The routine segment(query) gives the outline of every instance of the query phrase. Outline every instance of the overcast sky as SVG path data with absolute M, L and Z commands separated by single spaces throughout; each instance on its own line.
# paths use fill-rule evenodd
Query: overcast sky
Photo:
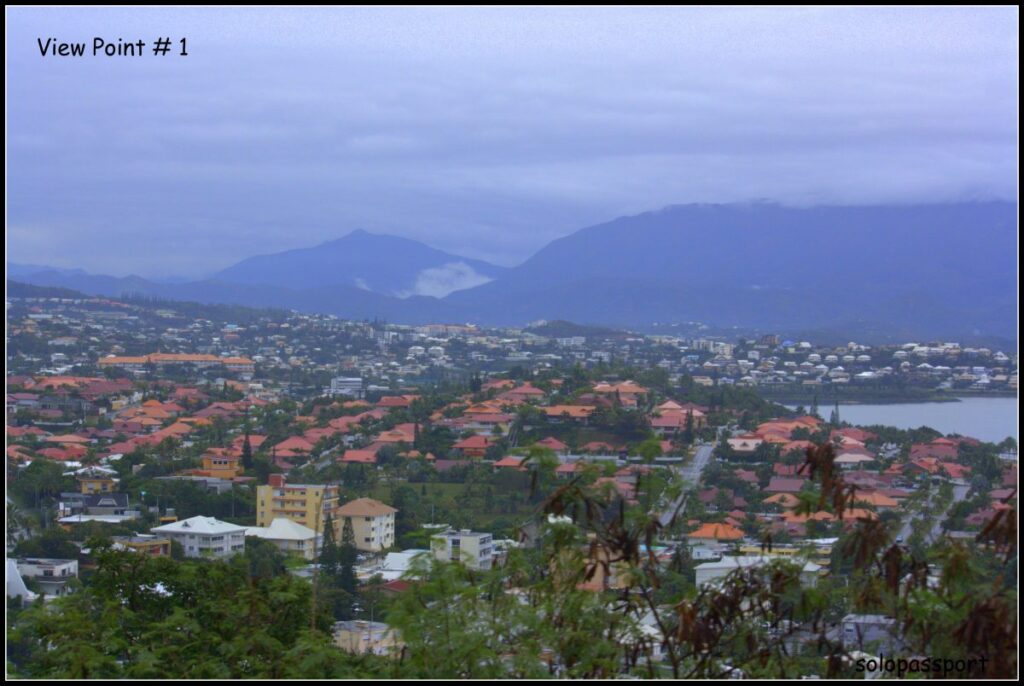
M 251 255 L 316 244 L 361 229 L 416 238 L 441 249 L 506 265 L 517 264 L 552 239 L 601 221 L 679 203 L 772 199 L 791 204 L 894 202 L 1017 197 L 1018 9 L 326 9 L 6 9 L 8 259 L 117 274 L 202 276 Z M 41 57 L 36 38 L 88 43 L 95 37 L 147 41 L 145 57 Z M 149 53 L 157 37 L 173 39 L 172 56 L 156 57 Z M 173 56 L 186 36 L 189 57 Z

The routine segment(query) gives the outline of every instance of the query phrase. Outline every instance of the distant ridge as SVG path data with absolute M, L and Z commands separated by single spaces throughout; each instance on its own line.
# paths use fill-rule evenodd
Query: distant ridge
M 401 297 L 413 295 L 427 295 L 442 297 L 455 290 L 476 286 L 491 280 L 503 273 L 505 269 L 488 263 L 447 253 L 410 239 L 356 230 L 344 237 L 315 246 L 248 258 L 214 275 L 213 280 L 239 283 L 277 286 L 294 289 L 305 289 L 332 286 L 350 286 L 380 294 Z
M 108 295 L 135 293 L 173 299 L 274 307 L 415 324 L 439 321 L 521 326 L 538 320 L 586 322 L 595 326 L 628 327 L 698 321 L 719 327 L 750 327 L 781 331 L 818 330 L 846 331 L 852 339 L 867 331 L 886 337 L 959 340 L 966 337 L 991 336 L 1017 340 L 1017 205 L 1009 201 L 887 206 L 793 208 L 767 203 L 675 206 L 586 228 L 550 243 L 518 267 L 505 269 L 439 251 L 408 239 L 357 232 L 317 247 L 249 258 L 207 280 L 184 283 L 156 283 L 135 276 L 122 278 L 52 270 L 19 276 L 20 281 Z M 438 297 L 416 295 L 437 287 L 437 294 L 476 277 L 450 267 L 452 259 L 488 282 Z

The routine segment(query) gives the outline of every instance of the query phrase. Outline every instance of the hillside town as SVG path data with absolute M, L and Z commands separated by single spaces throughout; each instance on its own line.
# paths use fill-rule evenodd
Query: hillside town
M 430 584 L 432 562 L 482 574 L 510 571 L 524 551 L 539 550 L 561 529 L 575 541 L 574 592 L 589 594 L 587 602 L 611 609 L 618 594 L 635 587 L 639 560 L 667 576 L 651 605 L 631 607 L 618 635 L 614 674 L 679 674 L 658 611 L 726 584 L 737 575 L 792 564 L 799 588 L 820 590 L 824 598 L 819 632 L 803 627 L 777 635 L 799 653 L 823 637 L 852 652 L 913 642 L 893 613 L 864 611 L 847 592 L 854 579 L 842 553 L 861 527 L 877 525 L 894 547 L 929 562 L 921 574 L 938 580 L 945 572 L 934 552 L 948 544 L 982 546 L 989 575 L 997 568 L 995 547 L 984 544 L 992 523 L 1016 508 L 1018 468 L 1015 440 L 992 444 L 967 436 L 844 423 L 828 389 L 855 386 L 977 392 L 1017 391 L 1017 356 L 951 343 L 826 347 L 769 336 L 733 342 L 665 337 L 547 322 L 522 330 L 439 325 L 414 327 L 287 312 L 154 301 L 55 296 L 42 290 L 8 298 L 7 453 L 8 599 L 20 609 L 70 596 L 96 585 L 112 552 L 177 561 L 264 560 L 278 574 L 311 587 L 325 602 L 332 650 L 393 660 L 416 642 L 415 621 L 402 603 Z M 616 554 L 595 526 L 551 504 L 569 488 L 585 502 L 656 522 L 638 560 Z M 820 445 L 830 447 L 830 468 L 850 491 L 848 503 L 814 508 L 829 486 L 806 467 Z M 757 391 L 778 384 L 814 387 L 815 402 L 795 411 L 762 398 Z M 550 674 L 573 673 L 554 645 L 539 646 Z M 527 590 L 511 583 L 502 590 L 514 598 Z M 173 587 L 171 579 L 154 578 L 155 588 Z

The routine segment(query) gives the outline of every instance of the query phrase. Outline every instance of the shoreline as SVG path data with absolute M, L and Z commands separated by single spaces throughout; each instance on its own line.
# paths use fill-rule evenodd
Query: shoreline
M 1007 392 L 1006 393 L 962 394 L 947 396 L 900 397 L 896 398 L 888 397 L 841 398 L 838 402 L 839 406 L 886 405 L 937 404 L 955 403 L 973 399 L 1019 399 L 1019 394 Z M 774 396 L 770 394 L 759 394 L 760 397 L 767 401 L 785 405 L 800 405 L 809 406 L 813 400 L 813 397 L 787 395 Z M 818 397 L 819 408 L 835 405 L 836 401 L 835 397 L 824 398 Z

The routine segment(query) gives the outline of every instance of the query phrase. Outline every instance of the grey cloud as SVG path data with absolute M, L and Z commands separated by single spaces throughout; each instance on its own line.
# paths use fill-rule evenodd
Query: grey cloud
M 315 244 L 359 228 L 407 236 L 459 254 L 513 265 L 550 240 L 592 223 L 673 203 L 769 198 L 791 203 L 910 201 L 986 196 L 1016 198 L 1017 90 L 1017 11 L 1013 8 L 869 8 L 427 9 L 218 9 L 14 8 L 8 12 L 8 246 L 17 260 L 115 273 L 203 275 L 250 255 Z M 39 58 L 36 35 L 78 40 L 111 33 L 123 36 L 189 35 L 191 57 L 182 60 L 64 61 Z

